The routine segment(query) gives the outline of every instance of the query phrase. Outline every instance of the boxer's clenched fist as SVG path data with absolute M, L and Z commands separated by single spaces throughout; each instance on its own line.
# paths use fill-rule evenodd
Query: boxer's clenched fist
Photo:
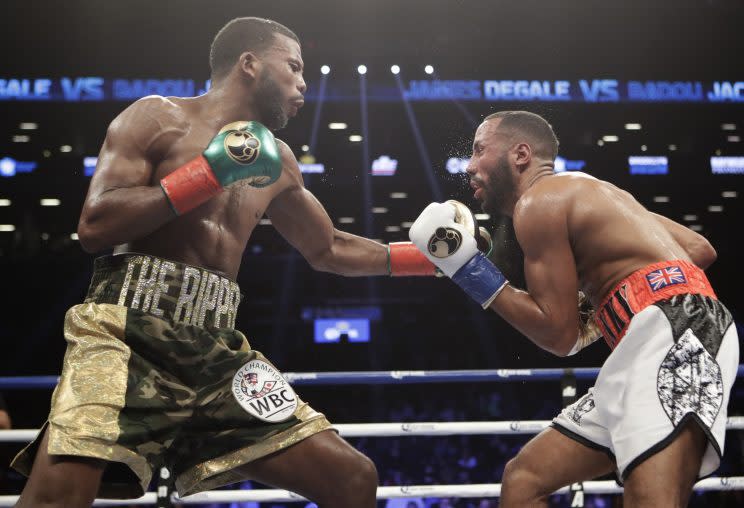
M 463 223 L 470 212 L 466 206 L 456 201 L 449 201 L 445 203 L 432 203 L 426 207 L 414 223 L 409 232 L 410 239 L 429 260 L 456 283 L 470 296 L 485 308 L 490 304 L 503 288 L 507 282 L 504 276 L 479 249 L 475 234 L 480 232 L 478 228 L 466 227 Z

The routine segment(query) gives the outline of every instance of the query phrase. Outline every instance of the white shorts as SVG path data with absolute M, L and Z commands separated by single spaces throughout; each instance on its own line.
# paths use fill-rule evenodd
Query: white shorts
M 619 478 L 624 481 L 636 466 L 671 443 L 685 422 L 692 418 L 705 431 L 709 442 L 703 458 L 698 478 L 710 475 L 718 468 L 723 451 L 729 394 L 737 373 L 739 354 L 738 336 L 730 314 L 720 302 L 707 296 L 685 294 L 648 306 L 633 317 L 626 334 L 601 368 L 595 386 L 583 397 L 563 410 L 553 421 L 553 428 L 590 447 L 606 451 L 615 458 Z

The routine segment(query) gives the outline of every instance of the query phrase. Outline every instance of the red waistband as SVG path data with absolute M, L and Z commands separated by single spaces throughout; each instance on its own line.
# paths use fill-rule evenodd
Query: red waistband
M 688 261 L 673 260 L 651 264 L 632 273 L 617 284 L 613 290 L 609 292 L 595 314 L 595 321 L 602 331 L 605 339 L 611 349 L 615 348 L 625 334 L 633 316 L 651 304 L 682 294 L 697 294 L 717 298 L 703 270 Z

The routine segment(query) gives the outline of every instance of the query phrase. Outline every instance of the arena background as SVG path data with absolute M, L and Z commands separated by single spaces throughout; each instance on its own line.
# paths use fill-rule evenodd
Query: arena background
M 713 174 L 710 157 L 744 157 L 744 34 L 744 6 L 735 0 L 657 2 L 521 1 L 224 1 L 5 2 L 1 5 L 0 64 L 0 271 L 2 290 L 0 373 L 4 376 L 59 374 L 65 344 L 61 332 L 65 310 L 83 299 L 94 257 L 83 252 L 73 235 L 89 180 L 83 163 L 99 151 L 108 123 L 140 93 L 203 88 L 209 76 L 208 47 L 216 31 L 232 17 L 249 15 L 275 18 L 301 37 L 309 101 L 287 128 L 277 133 L 304 163 L 323 164 L 324 173 L 306 173 L 305 183 L 322 202 L 338 228 L 387 242 L 407 239 L 407 227 L 429 201 L 455 198 L 475 206 L 466 179 L 451 159 L 467 159 L 474 128 L 486 114 L 504 109 L 526 109 L 544 115 L 555 128 L 568 169 L 579 168 L 631 191 L 647 208 L 697 229 L 711 241 L 720 257 L 707 273 L 721 300 L 730 307 L 742 335 L 741 258 L 742 174 Z M 238 280 L 245 295 L 236 325 L 284 371 L 476 369 L 600 366 L 609 351 L 601 342 L 572 358 L 558 358 L 538 349 L 493 313 L 483 312 L 446 279 L 344 278 L 314 271 L 268 224 L 255 228 Z M 549 419 L 561 407 L 560 389 L 550 382 L 513 385 L 488 383 L 394 387 L 339 386 L 299 390 L 302 395 L 336 422 L 465 419 Z M 382 482 L 422 482 L 439 471 L 427 440 L 366 440 L 355 443 L 377 460 Z M 475 454 L 483 466 L 465 480 L 500 481 L 499 469 L 525 439 L 462 438 L 435 460 L 452 463 L 453 483 L 464 478 L 457 464 L 460 455 Z M 38 428 L 48 411 L 48 390 L 4 392 L 16 428 Z M 722 474 L 744 474 L 741 433 L 730 433 Z M 667 174 L 631 174 L 628 156 L 667 157 Z M 317 319 L 351 322 L 334 343 L 315 343 Z M 697 496 L 694 506 L 740 506 L 743 498 L 734 493 Z M 508 238 L 508 224 L 495 216 L 480 220 L 500 238 Z M 729 410 L 733 416 L 744 411 L 744 387 L 738 381 Z M 19 492 L 20 480 L 12 475 L 4 480 L 4 492 Z M 363 332 L 369 322 L 369 342 L 354 342 Z M 19 447 L 2 445 L 6 459 Z M 329 129 L 332 122 L 347 123 L 347 129 Z M 661 171 L 658 159 L 644 171 Z M 59 200 L 57 206 L 42 206 L 41 200 Z

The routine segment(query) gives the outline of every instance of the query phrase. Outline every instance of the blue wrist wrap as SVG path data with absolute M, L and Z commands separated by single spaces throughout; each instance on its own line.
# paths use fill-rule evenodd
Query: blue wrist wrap
M 458 285 L 472 298 L 482 306 L 490 302 L 493 296 L 499 292 L 507 282 L 507 280 L 498 268 L 482 253 L 479 252 L 457 271 L 451 278 Z

